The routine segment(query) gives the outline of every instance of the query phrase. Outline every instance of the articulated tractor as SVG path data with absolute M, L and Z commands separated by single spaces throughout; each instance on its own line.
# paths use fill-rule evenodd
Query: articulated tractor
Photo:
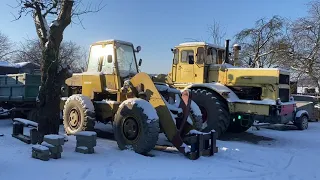
M 192 90 L 192 99 L 199 107 L 202 113 L 203 125 L 201 131 L 208 132 L 214 129 L 217 133 L 219 138 L 225 131 L 236 133 L 247 131 L 255 121 L 263 123 L 280 124 L 286 124 L 292 121 L 298 129 L 303 130 L 308 128 L 308 120 L 309 116 L 307 112 L 303 110 L 297 112 L 295 103 L 290 94 L 290 73 L 286 70 L 278 68 L 242 68 L 238 67 L 239 61 L 239 52 L 241 48 L 239 45 L 234 45 L 233 64 L 231 64 L 229 56 L 229 40 L 227 40 L 225 48 L 204 42 L 190 42 L 182 43 L 172 49 L 173 57 L 171 72 L 167 75 L 160 75 L 156 76 L 154 81 L 164 82 L 180 90 Z
M 171 87 L 167 84 L 153 82 L 149 75 L 138 70 L 142 61 L 136 62 L 136 53 L 140 51 L 141 47 L 134 48 L 132 43 L 119 40 L 107 40 L 93 43 L 90 48 L 89 60 L 88 64 L 87 71 L 83 73 L 74 74 L 66 80 L 65 85 L 62 89 L 63 97 L 61 103 L 61 108 L 63 112 L 63 120 L 64 128 L 67 134 L 74 134 L 81 131 L 94 131 L 95 122 L 111 123 L 113 128 L 114 137 L 120 149 L 133 149 L 136 153 L 143 154 L 147 153 L 155 147 L 158 140 L 159 133 L 164 133 L 170 142 L 182 153 L 187 157 L 191 159 L 196 159 L 200 156 L 211 156 L 217 152 L 216 141 L 216 135 L 214 130 L 204 133 L 199 131 L 202 127 L 202 115 L 199 107 L 191 99 L 189 90 L 180 91 Z

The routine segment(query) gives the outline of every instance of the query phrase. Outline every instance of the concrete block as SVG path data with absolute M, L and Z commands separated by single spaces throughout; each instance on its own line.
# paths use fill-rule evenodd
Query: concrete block
M 16 135 L 23 134 L 24 126 L 23 124 L 18 122 L 14 122 L 13 124 L 13 128 L 12 135 Z
M 44 161 L 48 161 L 50 157 L 50 153 L 49 148 L 46 147 L 41 145 L 36 145 L 32 146 L 32 157 L 36 159 L 39 159 Z
M 96 140 L 97 138 L 97 133 L 93 131 L 82 131 L 75 134 L 77 140 Z
M 30 136 L 31 144 L 37 144 L 37 143 L 39 139 L 39 133 L 37 129 L 30 129 Z
M 61 154 L 62 153 L 51 153 L 50 157 L 54 159 L 60 159 L 62 157 Z
M 51 154 L 59 153 L 63 152 L 63 149 L 61 145 L 57 146 L 55 146 L 46 142 L 42 142 L 41 145 L 48 147 Z
M 80 147 L 76 147 L 75 150 L 77 152 L 85 154 L 93 154 L 94 152 L 94 148 L 90 148 L 82 146 L 78 146 Z
M 55 134 L 50 134 L 52 135 L 45 135 L 44 137 L 44 141 L 55 146 L 65 145 L 64 144 L 64 136 L 59 135 Z
M 90 147 L 95 147 L 96 145 L 96 141 L 77 141 L 76 145 L 77 147 L 81 146 Z

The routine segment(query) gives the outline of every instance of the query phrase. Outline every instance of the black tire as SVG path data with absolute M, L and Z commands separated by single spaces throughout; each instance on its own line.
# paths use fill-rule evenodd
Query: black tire
M 203 124 L 202 115 L 200 115 L 194 112 L 198 110 L 197 109 L 193 109 L 193 108 L 197 108 L 193 105 L 192 105 L 190 111 L 190 116 L 193 122 L 193 126 L 196 130 L 201 131 L 202 129 Z M 197 104 L 193 101 L 190 102 L 193 104 L 194 103 L 197 107 Z
M 32 109 L 32 110 L 28 112 L 27 119 L 31 121 L 37 122 L 38 124 L 37 117 L 37 109 Z
M 94 107 L 92 101 L 87 97 L 80 94 L 77 94 L 70 96 L 65 103 L 63 113 L 63 123 L 66 134 L 71 135 L 69 134 L 74 134 L 81 131 L 92 131 L 94 130 L 95 120 L 95 116 Z M 71 122 L 73 118 L 74 122 Z
M 231 121 L 229 126 L 227 130 L 227 132 L 236 133 L 241 133 L 246 131 L 253 125 L 253 121 L 248 123 L 250 124 L 247 126 L 242 126 L 240 122 L 241 121 L 235 120 L 237 121 Z
M 220 97 L 217 93 L 204 89 L 193 89 L 192 92 L 192 99 L 199 107 L 203 116 L 204 125 L 208 125 L 201 130 L 203 132 L 209 132 L 214 129 L 217 133 L 218 138 L 226 131 L 230 123 L 230 115 L 228 109 L 228 107 L 224 99 Z
M 302 115 L 294 121 L 294 125 L 300 130 L 303 130 L 308 129 L 308 123 L 309 119 L 307 115 L 303 114 L 305 115 Z
M 159 126 L 159 118 L 151 120 L 148 117 L 144 112 L 143 108 L 138 106 L 138 103 L 135 103 L 136 100 L 141 102 L 146 106 L 151 106 L 147 109 L 153 108 L 149 102 L 139 98 L 133 100 L 129 99 L 123 102 L 120 106 L 115 116 L 113 123 L 113 130 L 115 139 L 117 142 L 119 149 L 123 150 L 132 148 L 135 152 L 141 154 L 145 154 L 152 150 L 157 143 L 160 129 Z M 132 123 L 134 128 L 130 132 L 126 131 L 126 123 Z M 155 109 L 153 113 L 156 113 Z

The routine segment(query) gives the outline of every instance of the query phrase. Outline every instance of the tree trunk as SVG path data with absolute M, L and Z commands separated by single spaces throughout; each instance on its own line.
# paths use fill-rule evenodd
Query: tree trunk
M 58 134 L 59 130 L 60 120 L 60 109 L 61 87 L 66 78 L 68 77 L 65 69 L 62 69 L 60 63 L 57 58 L 59 53 L 59 46 L 50 43 L 53 47 L 47 47 L 49 46 L 44 47 L 43 56 L 43 61 L 41 69 L 42 78 L 41 79 L 41 85 L 39 93 L 39 100 L 40 100 L 38 112 L 38 130 L 41 136 L 40 135 L 39 143 L 43 142 L 43 136 L 49 134 Z M 58 70 L 61 69 L 61 71 Z

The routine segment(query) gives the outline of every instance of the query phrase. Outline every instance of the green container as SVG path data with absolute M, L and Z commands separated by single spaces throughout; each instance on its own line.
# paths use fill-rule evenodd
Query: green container
M 0 101 L 15 101 L 19 102 L 24 101 L 36 101 L 36 97 L 38 96 L 39 88 L 41 84 L 41 75 L 39 74 L 32 74 L 22 73 L 20 74 L 16 74 L 0 75 Z

